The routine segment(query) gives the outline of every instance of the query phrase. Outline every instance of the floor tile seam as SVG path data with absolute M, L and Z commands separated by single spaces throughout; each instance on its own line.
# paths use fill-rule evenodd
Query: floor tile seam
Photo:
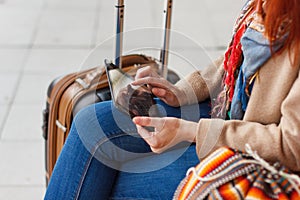
M 17 75 L 17 80 L 12 90 L 13 90 L 11 97 L 11 98 L 7 104 L 8 108 L 6 112 L 5 116 L 8 116 L 15 101 L 15 99 L 21 84 L 22 78 L 24 74 L 25 66 L 29 58 L 30 54 L 31 51 L 29 49 L 25 54 L 22 62 L 20 70 L 16 73 Z M 4 126 L 8 118 L 9 117 L 6 117 L 0 126 L 0 139 L 1 141 L 2 132 L 4 128 Z
M 13 90 L 12 96 L 8 104 L 8 107 L 5 112 L 5 116 L 8 116 L 1 122 L 0 127 L 0 142 L 3 138 L 2 139 L 4 128 L 8 120 L 8 117 L 12 109 L 18 90 L 20 87 L 21 81 L 24 73 L 25 67 L 29 59 L 30 53 L 31 55 L 31 51 L 33 44 L 33 43 L 37 34 L 38 28 L 44 11 L 46 7 L 46 0 L 44 0 L 42 7 L 41 7 L 38 15 L 35 22 L 34 30 L 33 30 L 30 42 L 27 47 L 28 49 L 25 53 L 18 76 L 18 77 Z
M 38 17 L 35 23 L 34 29 L 32 33 L 30 41 L 28 45 L 29 49 L 33 49 L 32 48 L 34 45 L 40 25 L 40 23 L 45 12 L 47 7 L 47 2 L 48 1 L 44 0 L 39 12 Z
M 20 67 L 23 68 L 19 71 L 18 75 L 17 80 L 13 88 L 13 91 L 10 99 L 8 103 L 7 104 L 7 108 L 5 112 L 4 116 L 6 116 L 0 125 L 0 142 L 2 139 L 3 132 L 6 122 L 8 121 L 8 117 L 12 109 L 17 93 L 20 86 L 21 80 L 23 76 L 23 72 L 25 64 L 28 59 L 29 55 L 28 50 L 25 54 L 22 64 L 24 66 Z
M 8 118 L 8 117 L 11 111 L 15 101 L 18 91 L 18 90 L 20 87 L 23 75 L 24 75 L 24 72 L 25 66 L 29 58 L 30 54 L 31 51 L 29 49 L 25 54 L 23 59 L 21 68 L 18 74 L 17 80 L 13 89 L 13 91 L 11 97 L 11 98 L 7 104 L 8 106 L 6 110 L 5 115 L 6 116 L 0 125 L 0 141 L 2 140 L 3 132 L 6 122 L 7 124 Z

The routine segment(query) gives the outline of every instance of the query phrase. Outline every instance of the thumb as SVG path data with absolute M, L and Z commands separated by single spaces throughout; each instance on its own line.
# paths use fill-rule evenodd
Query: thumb
M 135 117 L 131 120 L 133 120 L 133 124 L 134 123 L 137 125 L 144 126 L 148 126 L 150 125 L 151 119 L 148 117 L 144 117 L 136 116 L 138 117 Z

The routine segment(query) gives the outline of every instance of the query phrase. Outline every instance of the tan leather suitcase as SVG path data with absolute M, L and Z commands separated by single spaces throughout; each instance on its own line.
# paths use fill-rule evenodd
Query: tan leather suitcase
M 104 66 L 101 66 L 86 70 L 69 74 L 55 79 L 48 87 L 46 107 L 43 112 L 43 136 L 45 140 L 45 157 L 46 179 L 46 183 L 48 183 L 52 173 L 54 166 L 68 135 L 73 118 L 79 110 L 91 104 L 102 101 L 110 100 L 111 98 Z M 160 60 L 157 60 L 148 56 L 135 54 L 122 56 L 122 40 L 124 7 L 123 0 L 118 0 L 118 5 L 115 7 L 118 9 L 117 24 L 116 58 L 115 63 L 125 71 L 129 71 L 133 76 L 138 68 L 150 65 L 156 68 L 163 75 L 167 76 L 168 80 L 173 83 L 174 83 L 180 79 L 175 72 L 166 69 L 168 54 L 170 21 L 171 15 L 172 1 L 168 0 L 166 10 L 166 23 L 163 49 L 161 51 L 161 56 Z

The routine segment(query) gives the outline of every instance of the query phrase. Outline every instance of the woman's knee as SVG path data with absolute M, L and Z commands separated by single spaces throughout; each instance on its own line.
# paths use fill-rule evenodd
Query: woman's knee
M 91 148 L 102 143 L 113 140 L 113 143 L 121 143 L 123 140 L 119 138 L 133 134 L 135 135 L 137 134 L 135 125 L 133 124 L 131 119 L 127 116 L 120 112 L 112 106 L 110 101 L 108 102 L 103 102 L 92 105 L 85 108 L 78 112 L 74 119 L 72 124 L 85 145 Z
M 110 125 L 107 123 L 103 123 L 106 121 L 111 121 L 111 103 L 109 102 L 101 102 L 99 103 L 93 104 L 86 107 L 80 110 L 75 116 L 73 120 L 73 124 L 71 125 L 75 126 L 78 131 L 81 130 L 83 134 L 92 127 L 98 129 L 103 128 L 101 129 L 105 128 L 104 126 Z
M 95 146 L 99 140 L 102 140 L 105 136 L 102 125 L 98 117 L 100 113 L 97 113 L 97 106 L 100 107 L 104 105 L 98 105 L 94 104 L 80 110 L 76 115 L 73 120 L 72 125 L 71 134 L 76 133 L 77 133 L 82 142 L 90 152 Z

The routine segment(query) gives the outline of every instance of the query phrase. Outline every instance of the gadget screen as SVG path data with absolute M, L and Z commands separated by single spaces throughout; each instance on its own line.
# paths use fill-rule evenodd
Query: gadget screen
M 109 62 L 105 61 L 106 68 L 106 72 L 113 102 L 116 108 L 130 115 L 130 117 L 141 116 L 149 116 L 151 111 L 151 116 L 155 115 L 155 107 L 151 107 L 155 104 L 154 97 L 150 90 L 145 86 L 132 86 L 133 77 L 128 74 L 113 64 Z

